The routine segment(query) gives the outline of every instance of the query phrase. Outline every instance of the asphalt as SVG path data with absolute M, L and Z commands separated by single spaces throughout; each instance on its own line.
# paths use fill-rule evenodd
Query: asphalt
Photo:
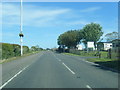
M 49 51 L 44 51 L 46 52 L 40 52 L 40 53 L 16 60 L 2 64 L 2 78 L 3 84 L 0 88 L 87 88 L 91 90 L 93 89 L 91 88 L 118 88 L 118 73 L 110 71 L 100 67 L 100 66 L 93 63 L 85 62 L 84 57 L 74 56 L 66 55 L 53 52 Z

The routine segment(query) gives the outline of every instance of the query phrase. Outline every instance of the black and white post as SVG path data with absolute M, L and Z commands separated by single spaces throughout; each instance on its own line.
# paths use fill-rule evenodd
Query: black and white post
M 19 33 L 20 39 L 21 51 L 21 57 L 23 54 L 23 36 L 24 36 L 22 32 L 23 31 L 22 28 L 22 16 L 23 18 L 22 14 L 23 16 L 22 11 L 22 6 L 23 8 L 22 4 L 22 0 L 20 2 L 20 35 Z

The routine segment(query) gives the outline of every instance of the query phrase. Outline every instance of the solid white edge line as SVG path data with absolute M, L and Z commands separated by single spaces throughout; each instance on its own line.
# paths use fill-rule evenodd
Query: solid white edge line
M 66 64 L 62 63 L 72 74 L 75 74 Z
M 11 78 L 1 86 L 0 85 L 0 90 L 4 87 L 11 81 L 16 77 L 28 67 L 27 65 L 26 67 L 21 70 Z
M 85 60 L 82 60 L 82 61 L 95 65 L 99 66 L 99 64 L 95 64 L 94 62 L 90 62 Z
M 91 90 L 93 89 L 88 85 L 85 86 Z

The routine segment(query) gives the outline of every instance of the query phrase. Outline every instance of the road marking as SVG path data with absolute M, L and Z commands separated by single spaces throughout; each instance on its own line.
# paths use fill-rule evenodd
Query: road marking
M 99 64 L 95 64 L 95 63 L 84 60 L 81 60 L 91 64 L 99 66 Z
M 26 67 L 21 70 L 11 78 L 1 86 L 0 85 L 0 90 L 4 87 L 11 81 L 16 77 L 28 67 L 27 65 Z
M 62 63 L 72 74 L 75 74 L 66 64 Z
M 58 58 L 53 54 L 53 55 L 58 61 L 62 61 Z
M 62 61 L 60 59 L 57 60 Z
M 91 90 L 93 89 L 88 85 L 85 86 Z

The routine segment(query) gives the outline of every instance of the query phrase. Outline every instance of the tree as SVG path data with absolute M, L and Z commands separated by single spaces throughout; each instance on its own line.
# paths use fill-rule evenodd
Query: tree
M 35 45 L 37 46 L 32 46 L 31 49 L 31 51 L 37 51 L 44 50 L 38 46 L 40 45 Z
M 72 48 L 76 48 L 76 46 L 80 41 L 82 38 L 83 37 L 80 37 L 81 34 L 79 30 L 72 30 L 68 31 L 62 34 L 58 37 L 58 45 L 61 45 L 59 46 L 64 48 L 65 47 Z
M 103 34 L 102 29 L 102 27 L 98 24 L 94 23 L 89 24 L 85 25 L 85 27 L 83 27 L 83 35 L 84 33 L 83 38 L 83 42 L 85 45 L 86 46 L 88 41 L 93 41 L 94 43 L 95 48 L 96 48 L 96 44 L 97 42 Z
M 118 32 L 114 32 L 110 33 L 107 33 L 105 36 L 105 37 L 108 42 L 113 40 L 118 39 Z
M 24 54 L 29 53 L 29 47 L 27 46 L 23 46 L 23 52 Z

